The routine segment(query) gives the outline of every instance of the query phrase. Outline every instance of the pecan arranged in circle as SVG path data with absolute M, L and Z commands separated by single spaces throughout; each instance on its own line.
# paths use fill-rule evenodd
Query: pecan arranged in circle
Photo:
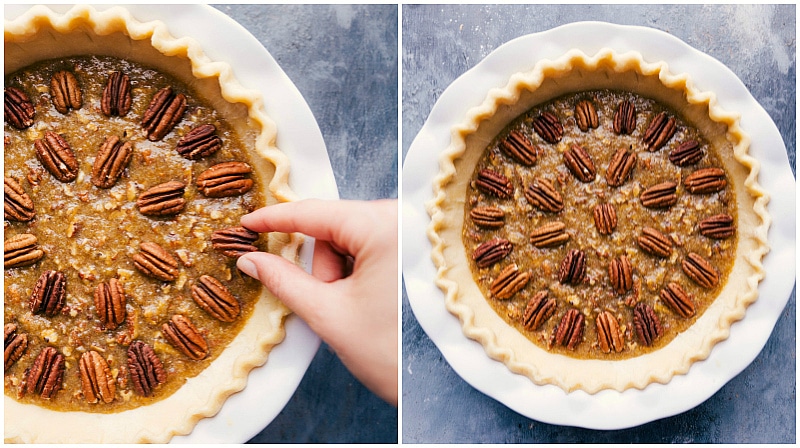
M 570 171 L 580 182 L 587 183 L 593 181 L 596 176 L 596 170 L 591 157 L 584 148 L 576 144 L 572 144 L 569 150 L 564 152 L 564 160 L 565 164 Z
M 606 310 L 599 313 L 595 321 L 596 325 L 598 344 L 602 352 L 607 354 L 613 351 L 619 353 L 624 349 L 624 341 L 622 333 L 617 320 L 611 312 Z
M 109 403 L 114 400 L 116 392 L 116 381 L 106 360 L 97 351 L 91 350 L 81 356 L 79 362 L 79 368 L 82 390 L 85 398 L 88 403 L 97 403 L 102 400 L 105 403 Z
M 101 102 L 101 110 L 104 115 L 124 117 L 130 109 L 132 102 L 131 85 L 129 75 L 116 71 L 110 74 L 102 93 Z
M 523 315 L 522 323 L 525 329 L 531 331 L 535 331 L 554 314 L 557 307 L 556 299 L 547 297 L 547 291 L 540 291 L 529 300 Z
M 621 295 L 631 290 L 633 286 L 633 268 L 630 261 L 626 255 L 621 255 L 621 256 L 612 260 L 609 264 L 608 269 L 609 277 L 611 285 L 616 292 Z
M 675 182 L 668 181 L 649 187 L 640 194 L 640 199 L 643 206 L 650 208 L 667 208 L 677 203 L 677 193 L 676 195 L 677 185 Z
M 663 146 L 673 136 L 677 129 L 676 119 L 670 116 L 665 112 L 661 112 L 653 118 L 644 134 L 643 140 L 647 144 L 649 152 L 654 152 Z
M 648 346 L 652 345 L 655 340 L 663 334 L 663 329 L 656 313 L 650 306 L 643 302 L 639 302 L 634 308 L 634 329 L 639 339 L 644 345 Z
M 528 186 L 524 192 L 525 197 L 531 205 L 541 210 L 553 213 L 558 213 L 564 208 L 564 202 L 562 196 L 555 188 L 553 184 L 550 180 L 542 178 L 536 178 L 531 185 Z
M 719 282 L 719 273 L 710 263 L 701 256 L 695 253 L 689 252 L 681 264 L 684 273 L 697 284 L 702 287 L 708 289 L 716 287 Z
M 158 141 L 162 139 L 180 122 L 187 107 L 187 102 L 186 97 L 183 93 L 175 94 L 172 87 L 168 86 L 161 89 L 152 99 L 148 107 L 143 116 L 142 122 L 142 126 L 147 132 L 147 138 L 151 141 Z
M 4 177 L 4 219 L 9 220 L 18 221 L 22 222 L 29 221 L 35 217 L 34 203 L 30 197 L 19 183 L 15 179 L 8 177 Z
M 50 84 L 50 93 L 53 104 L 57 111 L 63 114 L 67 114 L 70 109 L 77 110 L 82 107 L 82 95 L 80 87 L 74 74 L 69 71 L 59 71 L 53 74 Z
M 617 216 L 616 211 L 613 205 L 608 203 L 599 204 L 594 207 L 593 212 L 594 222 L 599 233 L 606 235 L 610 235 L 616 229 L 617 223 Z
M 554 221 L 541 226 L 533 231 L 530 236 L 530 242 L 536 247 L 540 248 L 557 246 L 565 243 L 571 237 L 565 230 L 565 224 L 559 221 Z
M 488 169 L 482 169 L 478 174 L 475 185 L 478 189 L 487 194 L 493 195 L 501 199 L 506 199 L 511 197 L 514 190 L 511 181 L 503 175 L 492 170 Z
M 636 111 L 635 106 L 630 100 L 625 100 L 620 103 L 614 114 L 613 121 L 613 129 L 616 134 L 632 134 L 636 127 Z
M 255 243 L 259 236 L 259 234 L 244 227 L 240 226 L 236 226 L 228 228 L 214 231 L 211 236 L 212 246 L 214 249 L 219 251 L 224 255 L 231 258 L 237 258 L 249 252 L 253 252 L 258 250 Z
M 36 236 L 29 234 L 18 234 L 4 241 L 4 269 L 27 266 L 35 263 L 41 259 L 45 254 L 38 244 Z
M 133 256 L 134 266 L 142 273 L 153 278 L 164 281 L 173 281 L 177 278 L 179 273 L 178 266 L 178 261 L 158 244 L 150 242 L 142 242 L 140 245 L 140 252 Z
M 727 214 L 718 214 L 706 218 L 700 221 L 698 225 L 700 233 L 704 236 L 715 239 L 724 239 L 733 236 L 735 232 L 735 227 L 733 218 Z
M 25 92 L 15 87 L 6 87 L 4 90 L 4 112 L 5 120 L 15 128 L 22 130 L 32 126 L 35 113 L 35 107 Z
M 499 145 L 503 152 L 521 164 L 526 166 L 530 166 L 534 165 L 538 157 L 540 151 L 538 147 L 534 146 L 525 135 L 518 131 L 511 131 L 506 138 L 501 141 Z
M 180 139 L 176 147 L 177 152 L 183 157 L 190 160 L 197 160 L 211 155 L 218 151 L 222 146 L 222 141 L 220 137 L 216 135 L 216 127 L 211 124 L 202 124 L 194 128 Z
M 685 318 L 692 317 L 695 313 L 695 305 L 689 296 L 678 283 L 670 282 L 665 288 L 660 291 L 660 298 L 676 313 Z
M 172 317 L 169 322 L 162 325 L 161 332 L 169 343 L 188 357 L 195 360 L 202 360 L 208 355 L 208 345 L 198 329 L 194 326 L 190 320 L 184 316 L 175 314 Z
M 619 148 L 612 157 L 607 168 L 606 175 L 606 179 L 609 186 L 616 187 L 623 185 L 627 180 L 636 164 L 637 160 L 637 155 L 633 152 L 628 151 L 623 148 Z
M 211 316 L 223 322 L 233 322 L 240 313 L 240 305 L 238 301 L 223 284 L 213 277 L 203 274 L 191 288 L 191 294 L 194 301 Z
M 490 287 L 490 291 L 493 296 L 498 299 L 509 299 L 515 294 L 527 285 L 531 277 L 531 272 L 521 272 L 516 264 L 512 264 L 505 267 L 495 279 Z
M 672 250 L 672 243 L 669 237 L 668 237 L 652 227 L 644 227 L 642 233 L 637 239 L 638 245 L 646 252 L 652 255 L 664 258 L 668 258 L 671 254 Z
M 31 367 L 26 371 L 26 375 L 24 389 L 25 393 L 33 393 L 38 395 L 45 399 L 51 399 L 62 387 L 63 376 L 65 369 L 65 359 L 64 355 L 58 352 L 55 348 L 49 346 L 42 349 Z
M 693 194 L 707 194 L 721 191 L 727 184 L 724 170 L 718 168 L 713 167 L 709 168 L 703 168 L 695 171 L 684 179 L 684 185 L 687 191 Z
M 167 375 L 161 362 L 150 345 L 140 340 L 135 340 L 129 347 L 127 351 L 127 364 L 134 390 L 141 396 L 151 396 L 155 388 L 166 381 Z
M 62 272 L 58 271 L 48 270 L 41 274 L 34 287 L 29 300 L 30 309 L 32 314 L 43 314 L 50 317 L 57 315 L 62 309 L 64 305 L 66 294 L 66 277 Z
M 173 215 L 179 213 L 184 209 L 186 202 L 184 197 L 186 185 L 182 182 L 178 181 L 170 181 L 152 187 L 140 194 L 135 204 L 143 215 L 160 216 L 164 216 Z
M 126 317 L 126 297 L 121 284 L 116 278 L 112 278 L 107 282 L 99 284 L 94 291 L 94 302 L 97 313 L 102 325 L 106 329 L 113 330 L 123 323 Z
M 495 238 L 481 244 L 473 251 L 472 258 L 476 263 L 478 267 L 483 268 L 490 266 L 505 258 L 513 249 L 513 244 L 505 239 L 499 238 Z
M 669 153 L 669 160 L 675 165 L 681 167 L 692 165 L 700 161 L 704 154 L 700 145 L 696 140 L 689 140 L 682 143 L 676 148 Z
M 586 257 L 584 251 L 576 249 L 570 249 L 562 261 L 559 270 L 559 283 L 566 284 L 576 285 L 581 283 L 584 279 L 586 272 Z
M 4 325 L 4 369 L 7 371 L 16 361 L 20 359 L 27 349 L 28 343 L 28 336 L 24 333 L 17 333 L 17 325 L 13 323 L 8 323 Z
M 79 169 L 79 164 L 70 146 L 62 136 L 52 131 L 46 131 L 43 139 L 35 139 L 34 146 L 37 158 L 48 171 L 57 179 L 62 182 L 71 182 L 76 179 Z
M 470 216 L 474 223 L 481 227 L 492 228 L 498 228 L 504 226 L 505 213 L 502 209 L 492 206 L 482 206 L 473 208 L 470 212 Z
M 216 198 L 237 196 L 248 192 L 253 186 L 253 180 L 248 177 L 252 170 L 249 164 L 242 162 L 231 161 L 218 164 L 211 167 L 204 171 L 198 176 L 196 184 L 198 189 L 204 196 Z
M 556 115 L 549 111 L 545 111 L 533 119 L 533 126 L 536 133 L 543 139 L 549 143 L 554 144 L 559 142 L 563 136 L 563 127 Z
M 561 320 L 552 333 L 550 341 L 550 346 L 564 346 L 573 351 L 582 341 L 585 324 L 585 316 L 578 310 L 572 307 L 564 315 Z
M 598 116 L 595 108 L 592 102 L 588 100 L 580 100 L 575 107 L 575 117 L 576 123 L 582 132 L 586 132 L 590 129 L 598 128 L 599 124 Z
M 99 151 L 94 161 L 91 180 L 92 184 L 100 188 L 109 188 L 113 187 L 127 166 L 133 154 L 132 142 L 121 142 L 120 138 L 116 136 L 111 136 L 106 138 Z

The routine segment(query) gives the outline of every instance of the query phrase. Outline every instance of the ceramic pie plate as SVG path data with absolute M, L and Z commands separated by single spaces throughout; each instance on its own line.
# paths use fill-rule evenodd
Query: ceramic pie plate
M 762 349 L 788 299 L 794 280 L 794 196 L 774 193 L 794 190 L 794 181 L 781 137 L 774 124 L 733 73 L 717 61 L 665 33 L 646 28 L 621 26 L 592 22 L 567 25 L 548 31 L 518 38 L 498 48 L 474 68 L 457 79 L 440 97 L 425 124 L 409 149 L 404 166 L 404 276 L 411 306 L 419 322 L 457 373 L 474 387 L 523 415 L 548 423 L 599 429 L 618 429 L 637 425 L 682 412 L 700 404 L 746 367 Z M 623 392 L 605 390 L 593 395 L 580 391 L 567 393 L 555 386 L 537 386 L 527 378 L 513 373 L 501 363 L 488 358 L 482 346 L 464 336 L 458 319 L 445 309 L 443 295 L 434 283 L 436 272 L 430 257 L 430 245 L 424 233 L 429 221 L 424 205 L 432 196 L 431 184 L 438 171 L 438 153 L 430 148 L 445 148 L 449 145 L 451 128 L 465 118 L 469 109 L 482 103 L 489 89 L 504 86 L 512 74 L 530 70 L 538 59 L 554 59 L 574 48 L 592 55 L 607 46 L 618 52 L 639 51 L 649 61 L 666 61 L 672 73 L 688 73 L 699 89 L 717 93 L 720 107 L 742 113 L 742 129 L 753 138 L 749 153 L 762 162 L 762 173 L 768 172 L 771 176 L 760 176 L 760 181 L 773 199 L 768 208 L 775 219 L 769 233 L 769 245 L 774 249 L 763 259 L 767 277 L 759 287 L 759 300 L 748 308 L 745 319 L 733 325 L 729 338 L 716 346 L 707 360 L 694 364 L 688 374 L 676 376 L 667 384 L 652 384 L 642 390 L 630 389 Z
M 264 109 L 278 130 L 276 144 L 288 158 L 292 168 L 300 166 L 308 176 L 290 176 L 289 185 L 297 196 L 333 199 L 338 197 L 334 178 L 322 137 L 310 110 L 299 92 L 263 46 L 248 32 L 233 20 L 211 7 L 199 5 L 158 6 L 154 5 L 132 5 L 125 8 L 140 22 L 159 20 L 167 24 L 170 34 L 177 36 L 188 36 L 196 40 L 208 58 L 215 61 L 225 61 L 233 68 L 235 77 L 244 87 L 260 90 L 264 98 Z M 290 399 L 318 348 L 320 340 L 296 315 L 285 319 L 285 339 L 271 350 L 267 364 L 250 371 L 246 389 L 227 398 L 219 412 L 212 417 L 201 419 L 189 435 L 172 437 L 172 442 L 245 442 L 271 422 Z M 307 241 L 300 253 L 300 264 L 310 272 L 313 250 L 313 241 Z M 29 7 L 7 5 L 4 9 L 5 19 L 12 20 L 27 11 Z M 63 13 L 71 8 L 67 5 L 52 6 L 54 12 Z M 207 33 L 209 28 L 217 29 L 219 33 Z M 101 11 L 110 7 L 97 7 Z

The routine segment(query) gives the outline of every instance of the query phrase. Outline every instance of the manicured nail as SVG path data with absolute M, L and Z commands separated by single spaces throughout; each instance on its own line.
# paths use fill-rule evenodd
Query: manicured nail
M 247 275 L 254 278 L 258 279 L 258 272 L 255 264 L 244 256 L 241 256 L 237 261 L 237 268 Z

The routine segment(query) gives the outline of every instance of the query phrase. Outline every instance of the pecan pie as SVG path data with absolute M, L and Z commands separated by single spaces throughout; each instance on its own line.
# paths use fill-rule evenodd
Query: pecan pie
M 489 355 L 538 384 L 554 384 L 567 391 L 639 388 L 686 373 L 693 362 L 706 358 L 716 343 L 726 338 L 731 323 L 744 317 L 747 306 L 756 300 L 770 219 L 766 212 L 767 196 L 757 183 L 758 162 L 747 154 L 749 140 L 739 127 L 737 116 L 719 109 L 712 95 L 693 88 L 686 75 L 669 74 L 665 63 L 647 63 L 639 53 L 618 54 L 606 48 L 592 57 L 575 50 L 556 60 L 541 60 L 531 72 L 514 75 L 506 87 L 492 92 L 481 106 L 470 111 L 467 122 L 456 128 L 428 209 L 432 218 L 429 233 L 438 270 L 437 284 L 446 292 L 446 308 L 460 318 L 466 335 L 481 342 Z
M 235 270 L 236 257 L 251 250 L 270 251 L 296 262 L 301 239 L 295 235 L 254 233 L 239 226 L 239 217 L 259 207 L 295 199 L 288 186 L 286 158 L 273 144 L 275 136 L 257 93 L 243 89 L 220 63 L 210 63 L 192 39 L 173 39 L 162 22 L 136 22 L 122 7 L 100 11 L 80 5 L 62 16 L 38 6 L 5 27 L 5 77 L 4 192 L 5 440 L 19 442 L 166 442 L 175 434 L 188 434 L 200 418 L 214 415 L 230 394 L 243 389 L 251 368 L 265 363 L 271 347 L 283 340 L 283 321 L 289 311 L 258 283 Z

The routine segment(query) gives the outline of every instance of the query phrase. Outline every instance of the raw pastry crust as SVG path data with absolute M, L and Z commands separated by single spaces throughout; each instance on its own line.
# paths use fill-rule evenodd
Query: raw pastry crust
M 139 22 L 124 8 L 114 7 L 100 12 L 89 6 L 77 6 L 62 15 L 37 5 L 12 22 L 5 21 L 5 74 L 10 73 L 37 61 L 62 56 L 88 54 L 112 56 L 136 61 L 170 74 L 197 89 L 231 124 L 242 140 L 253 142 L 256 166 L 253 172 L 262 177 L 268 204 L 297 200 L 288 183 L 289 159 L 275 146 L 276 126 L 265 113 L 260 92 L 246 89 L 234 79 L 231 67 L 225 63 L 211 61 L 192 38 L 176 38 L 170 35 L 165 24 L 159 21 Z M 5 417 L 4 438 L 5 442 L 44 443 L 166 443 L 174 436 L 189 434 L 200 419 L 215 415 L 230 395 L 245 388 L 250 370 L 266 362 L 271 348 L 282 341 L 285 335 L 283 324 L 289 310 L 266 290 L 262 289 L 252 315 L 239 333 L 224 351 L 199 375 L 190 379 L 172 395 L 150 405 L 112 414 L 55 411 L 32 405 L 24 405 L 9 397 L 4 398 Z M 300 235 L 270 234 L 268 243 L 270 250 L 296 263 L 302 240 Z
M 451 144 L 440 155 L 440 171 L 434 181 L 434 198 L 425 205 L 432 219 L 427 234 L 433 245 L 432 257 L 437 270 L 436 284 L 444 291 L 446 308 L 459 318 L 465 335 L 481 343 L 490 357 L 503 362 L 511 371 L 527 376 L 536 384 L 554 384 L 566 391 L 583 390 L 592 394 L 607 388 L 621 391 L 631 388 L 641 389 L 654 382 L 667 383 L 674 375 L 685 374 L 694 362 L 707 358 L 716 343 L 727 338 L 732 324 L 744 317 L 746 308 L 758 298 L 758 284 L 764 276 L 761 260 L 768 251 L 767 233 L 771 220 L 766 210 L 769 195 L 756 183 L 760 164 L 748 154 L 749 139 L 739 126 L 739 116 L 719 109 L 714 93 L 697 91 L 686 74 L 671 75 L 665 62 L 647 63 L 638 52 L 619 54 L 610 49 L 602 49 L 592 57 L 574 49 L 556 60 L 540 60 L 530 72 L 513 74 L 505 87 L 491 90 L 483 103 L 469 111 L 465 121 L 451 130 Z M 489 305 L 473 279 L 462 238 L 466 189 L 475 166 L 487 144 L 511 121 L 532 107 L 564 94 L 594 89 L 611 89 L 629 91 L 655 100 L 672 108 L 701 131 L 711 144 L 717 147 L 736 192 L 739 240 L 734 264 L 727 283 L 716 299 L 694 325 L 660 350 L 637 357 L 618 361 L 584 360 L 551 353 L 537 346 L 499 317 Z

